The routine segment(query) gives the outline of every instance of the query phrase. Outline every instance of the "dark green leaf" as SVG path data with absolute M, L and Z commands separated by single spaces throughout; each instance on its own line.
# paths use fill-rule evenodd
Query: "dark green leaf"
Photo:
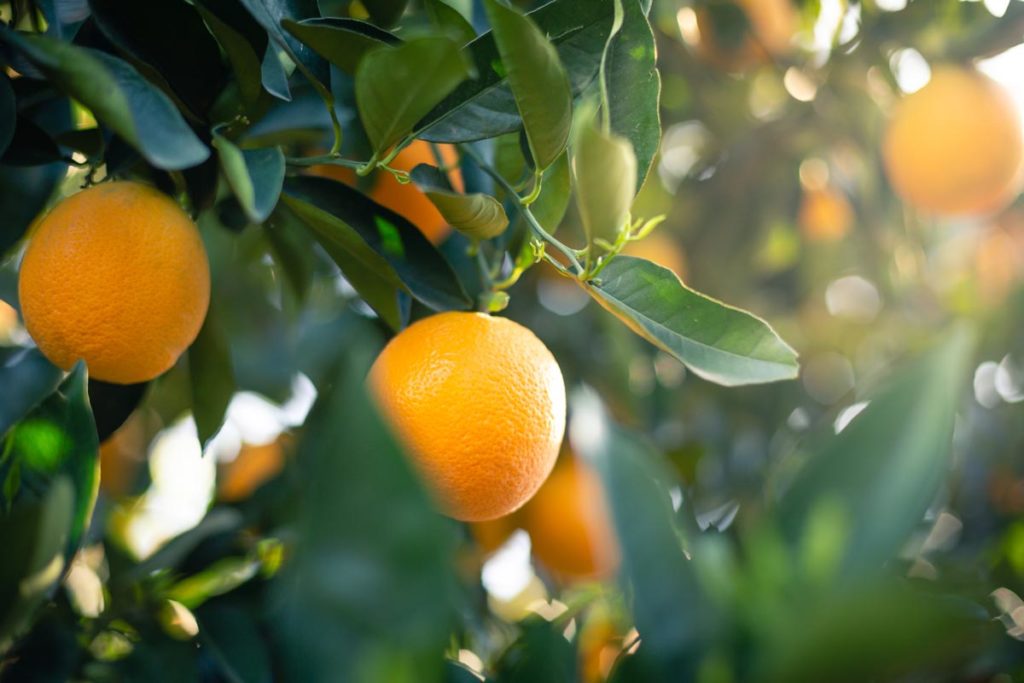
M 63 163 L 54 163 L 41 166 L 23 168 L 0 165 L 0 216 L 5 217 L 0 223 L 0 257 L 4 254 L 21 239 L 30 224 L 45 207 L 58 184 L 65 174 L 68 167 Z
M 55 138 L 56 142 L 62 146 L 68 147 L 83 154 L 87 157 L 98 158 L 103 152 L 105 145 L 103 137 L 103 131 L 99 128 L 89 128 L 68 131 L 58 134 Z
M 495 0 L 485 0 L 485 7 L 502 65 L 524 126 L 535 166 L 542 170 L 551 165 L 565 150 L 572 121 L 572 93 L 569 79 L 554 46 L 532 20 L 518 11 Z
M 6 74 L 0 73 L 0 156 L 2 156 L 10 143 L 13 137 L 15 129 L 16 109 L 15 95 L 11 87 L 10 81 Z
M 605 65 L 605 76 L 610 108 L 611 131 L 630 140 L 637 160 L 636 191 L 643 185 L 660 144 L 661 128 L 659 111 L 660 77 L 656 67 L 656 47 L 651 28 L 638 0 L 622 0 L 624 13 L 622 26 L 608 46 Z
M 327 60 L 347 73 L 354 75 L 359 63 L 364 55 L 379 47 L 398 44 L 400 40 L 392 34 L 371 24 L 352 19 L 330 17 L 326 18 L 309 19 L 301 22 L 286 20 L 282 23 L 286 30 Z
M 898 552 L 925 515 L 948 471 L 955 414 L 973 346 L 973 336 L 965 328 L 956 328 L 933 350 L 906 369 L 872 397 L 869 404 L 841 433 L 818 445 L 814 457 L 807 463 L 781 501 L 777 512 L 784 532 L 794 544 L 805 539 L 812 516 L 830 511 L 836 519 L 835 533 L 840 551 L 836 566 L 843 575 L 858 576 L 877 570 Z
M 317 177 L 297 177 L 286 180 L 284 195 L 303 200 L 348 226 L 348 231 L 386 261 L 410 294 L 426 305 L 436 310 L 463 310 L 471 304 L 451 268 L 436 249 L 415 226 L 399 215 L 377 204 L 358 191 L 344 184 Z
M 281 100 L 290 101 L 292 97 L 287 73 L 278 55 L 274 42 L 269 42 L 266 46 L 261 62 L 261 82 L 266 91 Z
M 473 74 L 471 67 L 455 41 L 442 37 L 427 37 L 412 40 L 397 47 L 381 47 L 366 54 L 359 63 L 355 78 L 356 101 L 361 119 L 374 152 L 380 156 L 411 131 L 416 122 L 460 83 Z
M 17 391 L 0 391 L 0 437 L 7 433 L 10 428 L 28 414 L 58 387 L 63 376 L 63 372 L 47 360 L 37 348 L 31 348 L 23 351 L 8 359 L 6 363 L 0 367 L 0 387 L 18 387 Z
M 88 385 L 89 397 L 97 432 L 98 441 L 102 443 L 121 427 L 141 401 L 149 384 L 148 382 L 127 385 L 115 384 L 101 381 L 90 377 Z
M 371 0 L 366 3 L 366 8 L 370 15 L 372 21 L 382 26 L 391 26 L 397 22 L 404 12 L 409 0 Z
M 196 8 L 224 52 L 234 74 L 243 101 L 250 106 L 256 103 L 262 91 L 261 53 L 244 34 L 223 17 L 216 12 L 217 6 L 225 3 L 207 2 L 195 2 Z M 260 47 L 265 50 L 265 38 Z
M 602 131 L 594 118 L 584 122 L 573 149 L 573 167 L 575 175 L 575 196 L 584 230 L 589 242 L 598 238 L 614 243 L 618 235 L 626 226 L 635 191 L 637 172 L 637 161 L 628 139 Z
M 208 603 L 196 611 L 200 640 L 211 651 L 228 683 L 269 683 L 273 680 L 271 662 L 255 616 L 236 606 Z
M 284 274 L 284 278 L 298 301 L 304 300 L 312 284 L 315 264 L 315 254 L 312 240 L 306 230 L 298 229 L 291 222 L 275 219 L 276 214 L 272 214 L 270 219 L 263 225 L 270 252 L 276 263 Z
M 188 356 L 192 398 L 192 411 L 199 437 L 204 449 L 221 429 L 228 406 L 235 391 L 235 380 L 229 342 L 216 308 L 211 305 L 199 334 L 189 349 Z
M 282 21 L 289 19 L 295 21 L 319 16 L 316 0 L 239 0 L 253 17 L 267 32 L 272 42 L 285 51 L 292 61 L 308 70 L 313 77 L 323 84 L 329 83 L 329 75 L 325 63 L 313 51 L 282 28 Z M 267 85 L 266 61 L 270 58 L 265 55 L 264 64 L 264 85 Z
M 618 255 L 601 271 L 598 282 L 587 284 L 587 290 L 603 307 L 618 317 L 635 332 L 683 363 L 695 373 L 709 381 L 728 386 L 771 382 L 795 377 L 799 369 L 796 354 L 764 321 L 751 314 L 721 303 L 688 288 L 671 271 L 642 259 Z
M 443 174 L 435 167 L 422 163 L 412 170 L 411 178 L 424 192 L 449 224 L 467 236 L 478 239 L 490 239 L 499 235 L 508 227 L 509 221 L 502 205 L 493 197 L 484 193 L 461 194 L 454 191 Z
M 365 374 L 381 341 L 366 337 L 361 327 L 339 343 L 339 367 L 312 409 L 296 459 L 305 485 L 297 513 L 297 534 L 292 557 L 282 570 L 274 592 L 275 611 L 270 621 L 281 644 L 287 680 L 393 680 L 438 681 L 443 667 L 439 654 L 447 643 L 454 616 L 456 579 L 450 562 L 455 545 L 454 525 L 439 516 L 409 463 L 377 413 L 366 391 Z M 340 458 L 338 447 L 344 442 L 345 454 Z
M 469 43 L 476 38 L 476 33 L 469 21 L 456 9 L 442 0 L 425 0 L 425 8 L 429 17 L 434 25 L 461 44 Z
M 178 170 L 199 164 L 209 156 L 209 151 L 186 124 L 169 98 L 141 77 L 135 69 L 116 57 L 94 50 L 78 47 L 39 35 L 20 35 L 8 30 L 1 30 L 0 39 L 14 46 L 47 76 L 54 85 L 92 110 L 98 119 L 131 144 L 155 167 L 167 170 Z
M 31 119 L 26 116 L 17 116 L 14 136 L 1 161 L 6 165 L 17 166 L 32 166 L 59 161 L 63 158 L 61 151 L 51 136 Z
M 465 51 L 469 54 L 478 76 L 462 84 L 418 122 L 414 130 L 422 138 L 438 142 L 464 142 L 488 138 L 515 131 L 522 125 L 514 99 L 506 81 L 504 72 L 494 67 L 500 60 L 493 34 L 488 32 L 466 46 Z M 573 93 L 578 94 L 592 82 L 597 72 L 611 26 L 614 4 L 607 0 L 555 0 L 542 6 L 528 15 L 556 47 L 569 78 Z
M 261 223 L 266 220 L 276 205 L 282 188 L 285 172 L 285 160 L 280 148 L 240 149 L 228 139 L 215 133 L 213 143 L 219 154 L 220 164 L 229 185 L 249 219 L 254 223 Z

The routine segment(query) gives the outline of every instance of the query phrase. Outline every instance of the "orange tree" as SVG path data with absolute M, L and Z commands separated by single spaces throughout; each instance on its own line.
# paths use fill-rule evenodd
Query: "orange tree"
M 1024 39 L 1024 3 L 1012 2 L 998 18 L 979 2 L 840 3 L 703 0 L 218 0 L 12 0 L 0 10 L 0 680 L 291 681 L 1002 681 L 1024 676 L 1020 591 L 1024 572 L 1023 424 L 1013 406 L 1024 398 L 1019 327 L 1021 135 L 1009 97 L 975 65 Z M 932 83 L 905 97 L 906 64 L 915 57 L 934 66 Z M 689 282 L 772 318 L 793 348 L 760 317 L 695 291 Z

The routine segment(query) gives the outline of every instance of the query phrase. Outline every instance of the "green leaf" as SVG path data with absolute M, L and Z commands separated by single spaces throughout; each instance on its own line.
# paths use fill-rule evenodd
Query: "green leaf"
M 13 138 L 15 130 L 16 111 L 16 102 L 14 93 L 7 75 L 0 73 L 0 156 L 2 156 Z
M 267 219 L 277 203 L 284 180 L 285 170 L 285 157 L 278 147 L 240 150 L 233 142 L 215 132 L 212 145 L 218 150 L 220 164 L 229 185 L 249 219 L 255 223 L 261 223 Z
M 500 58 L 523 124 L 536 168 L 543 170 L 552 164 L 566 148 L 572 121 L 572 93 L 569 80 L 555 47 L 532 20 L 518 11 L 495 0 L 485 0 L 485 7 Z
M 52 84 L 90 109 L 98 119 L 139 151 L 149 163 L 162 170 L 178 170 L 197 165 L 209 157 L 209 151 L 187 125 L 169 98 L 147 81 L 129 64 L 106 53 L 73 45 L 39 35 L 23 35 L 5 29 L 0 31 L 0 39 L 16 48 L 44 73 Z
M 555 234 L 561 223 L 568 208 L 572 189 L 571 185 L 568 155 L 564 154 L 545 171 L 541 193 L 530 207 L 531 212 L 541 225 L 551 234 Z
M 366 3 L 366 8 L 373 22 L 382 26 L 391 26 L 398 22 L 405 10 L 409 0 L 371 0 Z
M 67 477 L 61 476 L 54 481 L 41 500 L 17 506 L 10 513 L 0 516 L 0 536 L 4 543 L 5 561 L 0 564 L 0 655 L 7 651 L 13 640 L 30 622 L 35 611 L 47 597 L 61 576 L 65 565 L 64 552 L 69 536 L 74 504 L 74 490 Z
M 44 357 L 37 348 L 31 348 L 14 355 L 0 369 L 0 387 L 14 387 L 18 389 L 0 392 L 0 437 L 6 434 L 8 430 L 27 415 L 58 387 L 63 377 L 63 372 Z
M 273 44 L 284 50 L 292 62 L 303 67 L 318 81 L 323 84 L 329 83 L 329 73 L 323 60 L 313 51 L 282 28 L 282 22 L 287 19 L 295 21 L 319 16 L 316 0 L 239 0 L 255 20 L 265 29 Z M 267 62 L 272 59 L 280 64 L 271 45 L 268 45 L 268 50 L 264 57 L 264 85 L 267 86 Z M 287 90 L 287 80 L 283 87 Z
M 195 1 L 195 7 L 224 52 L 233 72 L 243 101 L 250 107 L 254 106 L 262 93 L 262 76 L 261 57 L 245 34 L 208 7 L 222 3 Z
M 561 683 L 580 680 L 577 670 L 577 655 L 575 647 L 562 634 L 563 628 L 538 616 L 531 616 L 518 624 L 520 635 L 502 655 L 495 667 L 494 683 Z
M 418 137 L 437 142 L 465 142 L 489 138 L 516 131 L 522 126 L 516 102 L 508 86 L 504 70 L 495 68 L 500 59 L 493 32 L 482 35 L 464 48 L 475 68 L 478 77 L 464 82 L 417 123 L 414 131 Z M 614 4 L 607 0 L 553 0 L 527 15 L 556 47 L 571 84 L 572 93 L 577 96 L 594 81 L 609 34 Z
M 415 298 L 435 310 L 464 310 L 472 304 L 450 266 L 437 250 L 415 226 L 399 215 L 377 204 L 358 191 L 344 184 L 327 179 L 307 176 L 286 179 L 284 197 L 299 199 L 334 217 L 335 221 L 332 231 L 337 238 L 345 240 L 349 251 L 358 250 L 361 259 L 377 272 L 390 278 L 387 269 L 381 269 L 379 259 L 367 259 L 366 248 L 385 260 L 404 288 Z M 337 223 L 347 226 L 343 231 Z
M 477 37 L 474 29 L 470 22 L 456 9 L 443 0 L 426 0 L 424 4 L 427 13 L 433 25 L 460 43 L 464 45 L 472 41 Z
M 142 400 L 149 385 L 147 382 L 126 385 L 104 382 L 90 377 L 88 384 L 89 399 L 96 427 L 98 440 L 101 444 L 121 427 Z
M 804 466 L 780 502 L 777 514 L 788 540 L 799 545 L 807 533 L 813 514 L 831 505 L 843 520 L 842 551 L 837 568 L 844 576 L 860 576 L 877 570 L 897 553 L 923 518 L 948 472 L 955 416 L 973 347 L 973 335 L 965 328 L 954 328 L 935 348 L 911 365 L 870 398 L 870 403 L 842 432 L 815 445 L 813 458 Z
M 455 41 L 441 37 L 427 37 L 412 40 L 397 47 L 381 47 L 365 55 L 356 69 L 355 82 L 356 101 L 360 116 L 374 152 L 380 156 L 411 131 L 416 122 L 460 83 L 474 72 Z
M 63 163 L 55 163 L 27 168 L 9 166 L 0 164 L 0 216 L 5 217 L 0 223 L 0 257 L 6 254 L 7 250 L 19 242 L 31 223 L 46 206 L 56 187 L 66 174 L 67 165 Z
M 349 74 L 354 75 L 363 56 L 375 49 L 400 43 L 396 36 L 371 24 L 353 19 L 328 17 L 310 19 L 299 22 L 285 20 L 282 24 L 287 31 L 337 67 Z
M 365 242 L 359 233 L 343 220 L 311 202 L 285 194 L 282 198 L 282 204 L 286 211 L 280 207 L 274 215 L 273 222 L 287 224 L 293 216 L 305 226 L 338 266 L 344 276 L 363 299 L 394 331 L 402 328 L 402 316 L 398 296 L 401 284 L 391 265 Z
M 441 676 L 441 653 L 448 641 L 457 608 L 456 579 L 451 561 L 456 547 L 455 525 L 439 516 L 413 469 L 375 409 L 365 384 L 366 371 L 381 342 L 360 325 L 338 342 L 338 364 L 311 412 L 295 460 L 305 487 L 296 511 L 295 540 L 289 562 L 283 567 L 273 590 L 271 623 L 281 646 L 286 680 L 401 680 L 436 681 Z M 411 665 L 414 677 L 388 678 L 380 668 L 393 673 L 396 663 L 404 674 Z M 338 446 L 345 443 L 344 457 L 339 457 Z
M 276 214 L 272 214 L 270 219 L 263 226 L 269 250 L 275 262 L 283 273 L 285 279 L 297 301 L 303 302 L 312 285 L 315 266 L 315 255 L 312 238 L 305 229 L 296 229 L 292 222 L 275 219 Z
M 509 220 L 502 205 L 493 197 L 484 193 L 461 194 L 452 189 L 446 177 L 436 167 L 421 163 L 411 173 L 412 179 L 431 201 L 449 224 L 467 236 L 476 239 L 490 239 L 503 233 L 508 226 Z
M 728 386 L 762 383 L 794 378 L 799 370 L 796 353 L 762 320 L 751 314 L 726 305 L 688 288 L 671 271 L 642 259 L 618 255 L 600 272 L 599 281 L 588 283 L 585 288 L 604 308 L 618 317 L 635 332 L 677 359 L 698 375 L 709 381 Z
M 211 305 L 198 336 L 189 349 L 188 355 L 193 417 L 195 421 L 199 439 L 204 449 L 220 430 L 236 386 L 228 338 L 216 307 Z
M 272 666 L 266 645 L 258 626 L 259 620 L 257 616 L 240 607 L 229 604 L 210 603 L 205 605 L 195 612 L 199 627 L 199 637 L 204 646 L 209 650 L 229 683 L 271 683 L 273 679 Z
M 631 144 L 627 139 L 601 131 L 596 120 L 591 117 L 582 127 L 573 149 L 573 164 L 576 199 L 582 223 L 589 243 L 599 238 L 614 243 L 618 235 L 626 226 L 635 191 L 637 172 L 637 162 Z
M 636 192 L 643 184 L 660 145 L 661 129 L 659 104 L 661 84 L 656 64 L 656 47 L 652 31 L 639 0 L 622 0 L 624 12 L 622 27 L 608 45 L 605 58 L 605 73 L 611 128 L 614 133 L 629 140 L 637 159 Z

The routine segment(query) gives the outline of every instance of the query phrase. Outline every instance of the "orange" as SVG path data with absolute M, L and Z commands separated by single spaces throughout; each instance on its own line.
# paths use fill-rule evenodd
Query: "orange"
M 543 486 L 522 511 L 522 528 L 529 533 L 534 557 L 555 575 L 563 579 L 608 577 L 616 570 L 619 560 L 619 548 L 602 486 L 597 475 L 588 465 L 569 455 L 559 463 Z
M 221 466 L 218 476 L 218 498 L 228 502 L 236 502 L 246 499 L 257 489 L 280 473 L 285 465 L 285 454 L 281 438 L 270 443 L 258 445 L 244 444 L 235 459 Z
M 854 220 L 853 209 L 845 195 L 841 191 L 828 187 L 808 190 L 803 194 L 798 214 L 798 223 L 804 235 L 811 241 L 833 241 L 841 239 L 849 232 Z
M 717 2 L 714 7 L 699 7 L 696 12 L 696 25 L 697 31 L 695 47 L 697 54 L 710 63 L 731 71 L 740 71 L 768 62 L 772 57 L 784 55 L 791 50 L 793 38 L 798 29 L 799 17 L 790 0 L 736 0 L 727 3 Z
M 174 201 L 150 187 L 134 182 L 111 182 L 88 188 L 60 202 L 38 222 L 24 256 L 19 275 L 19 294 L 26 328 L 44 354 L 55 364 L 67 370 L 83 358 L 92 377 L 109 382 L 127 384 L 148 381 L 168 370 L 196 337 L 206 315 L 210 293 L 210 274 L 205 249 L 193 221 Z
M 564 433 L 566 404 L 564 383 L 559 366 L 548 349 L 531 331 L 508 319 L 467 312 L 448 312 L 421 319 L 394 337 L 376 360 L 369 374 L 369 383 L 376 400 L 446 513 L 460 521 L 489 521 L 517 510 L 538 490 L 554 465 Z
M 658 230 L 637 241 L 628 243 L 623 253 L 627 255 L 645 259 L 655 263 L 672 271 L 683 280 L 687 274 L 687 264 L 684 252 L 673 238 L 667 233 Z
M 1024 154 L 1020 117 L 1009 95 L 991 79 L 973 70 L 951 66 L 940 66 L 933 70 L 930 82 L 920 90 L 906 97 L 897 105 L 889 122 L 882 149 L 885 166 L 893 189 L 904 201 L 925 213 L 937 215 L 973 215 L 993 212 L 1010 202 L 1020 192 Z

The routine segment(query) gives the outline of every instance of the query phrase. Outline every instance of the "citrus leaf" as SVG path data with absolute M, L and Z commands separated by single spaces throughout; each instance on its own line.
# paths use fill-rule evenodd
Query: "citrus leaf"
M 434 25 L 449 36 L 464 45 L 474 40 L 477 36 L 470 22 L 456 9 L 442 0 L 426 0 L 424 4 L 427 14 Z
M 261 223 L 267 219 L 274 208 L 279 198 L 285 175 L 285 161 L 283 153 L 278 147 L 240 150 L 233 142 L 215 132 L 212 145 L 217 149 L 221 167 L 231 189 L 248 218 L 255 223 Z
M 612 243 L 626 225 L 635 191 L 637 172 L 637 162 L 631 144 L 627 139 L 602 131 L 592 117 L 583 126 L 573 148 L 573 165 L 577 205 L 586 236 L 591 244 L 596 237 Z
M 469 237 L 479 239 L 488 239 L 498 236 L 508 227 L 509 221 L 502 205 L 493 197 L 484 193 L 461 194 L 453 190 L 444 175 L 435 167 L 425 164 L 419 164 L 411 173 L 412 179 L 431 201 L 449 224 Z
M 400 19 L 408 4 L 408 0 L 372 0 L 366 4 L 366 8 L 373 22 L 382 26 L 392 26 Z
M 783 532 L 795 544 L 805 535 L 809 514 L 825 505 L 832 506 L 842 518 L 844 544 L 838 568 L 843 575 L 860 577 L 878 569 L 898 552 L 922 519 L 948 473 L 955 417 L 975 338 L 967 327 L 954 328 L 938 345 L 906 368 L 871 397 L 867 406 L 840 433 L 814 445 L 812 459 L 804 466 L 780 502 L 777 512 Z
M 40 35 L 23 35 L 5 29 L 0 31 L 0 39 L 15 47 L 46 75 L 52 84 L 90 109 L 100 121 L 137 149 L 144 158 L 155 167 L 165 170 L 178 170 L 197 165 L 209 157 L 209 151 L 187 125 L 169 98 L 146 80 L 129 64 L 106 53 L 79 47 Z
M 299 22 L 288 20 L 281 22 L 285 29 L 328 61 L 349 74 L 355 74 L 358 65 L 363 56 L 376 48 L 397 44 L 401 42 L 395 35 L 368 23 L 352 19 L 330 17 L 309 19 Z
M 556 49 L 532 20 L 522 13 L 495 0 L 485 0 L 484 6 L 491 24 L 497 50 L 524 126 L 530 149 L 536 168 L 544 170 L 559 157 L 566 147 L 572 122 L 572 93 L 569 80 Z
M 195 342 L 188 349 L 188 362 L 190 379 L 192 412 L 196 425 L 199 439 L 204 449 L 220 430 L 235 389 L 235 380 L 229 342 L 222 321 L 212 303 Z
M 374 202 L 358 191 L 344 184 L 324 178 L 310 177 L 295 177 L 285 180 L 285 196 L 302 200 L 334 217 L 347 227 L 347 239 L 357 238 L 363 250 L 368 249 L 379 258 L 383 258 L 397 276 L 404 289 L 421 302 L 434 310 L 464 310 L 472 304 L 446 260 L 417 228 L 403 217 Z
M 684 364 L 696 374 L 709 381 L 728 386 L 762 383 L 794 378 L 798 373 L 797 354 L 762 320 L 751 314 L 726 305 L 688 288 L 669 270 L 642 259 L 618 255 L 601 271 L 598 282 L 587 283 L 586 289 L 597 302 L 620 319 L 635 332 Z
M 64 177 L 68 167 L 63 162 L 31 167 L 16 167 L 0 164 L 0 216 L 5 217 L 0 223 L 0 258 L 20 240 L 33 220 L 46 206 L 50 197 L 59 183 Z
M 316 0 L 239 0 L 259 25 L 265 29 L 272 43 L 284 51 L 294 64 L 303 66 L 317 81 L 323 84 L 329 83 L 329 72 L 324 61 L 312 50 L 282 28 L 282 22 L 287 19 L 295 21 L 319 16 Z M 281 66 L 275 52 L 269 44 L 268 50 L 264 57 L 263 83 L 267 85 L 267 62 L 271 60 L 271 54 L 278 67 Z M 279 73 L 274 73 L 273 78 L 278 79 L 284 74 L 283 70 Z M 287 80 L 283 85 L 287 89 Z
M 59 386 L 64 373 L 44 357 L 38 348 L 29 348 L 8 358 L 6 363 L 0 367 L 0 387 L 17 387 L 16 391 L 0 391 L 0 437 L 28 414 Z
M 381 47 L 363 56 L 356 70 L 355 81 L 356 102 L 362 122 L 375 153 L 381 155 L 411 131 L 416 122 L 460 83 L 472 74 L 472 68 L 454 40 L 441 37 L 417 38 L 397 47 Z
M 127 385 L 109 383 L 90 377 L 88 384 L 89 400 L 96 427 L 98 441 L 102 443 L 121 427 L 142 400 L 149 384 L 145 382 Z
M 255 105 L 262 91 L 262 70 L 260 53 L 243 31 L 211 8 L 221 8 L 224 4 L 208 0 L 202 2 L 197 0 L 194 4 L 212 34 L 222 49 L 234 74 L 243 101 L 250 106 Z M 265 49 L 266 38 L 261 41 L 261 48 Z

